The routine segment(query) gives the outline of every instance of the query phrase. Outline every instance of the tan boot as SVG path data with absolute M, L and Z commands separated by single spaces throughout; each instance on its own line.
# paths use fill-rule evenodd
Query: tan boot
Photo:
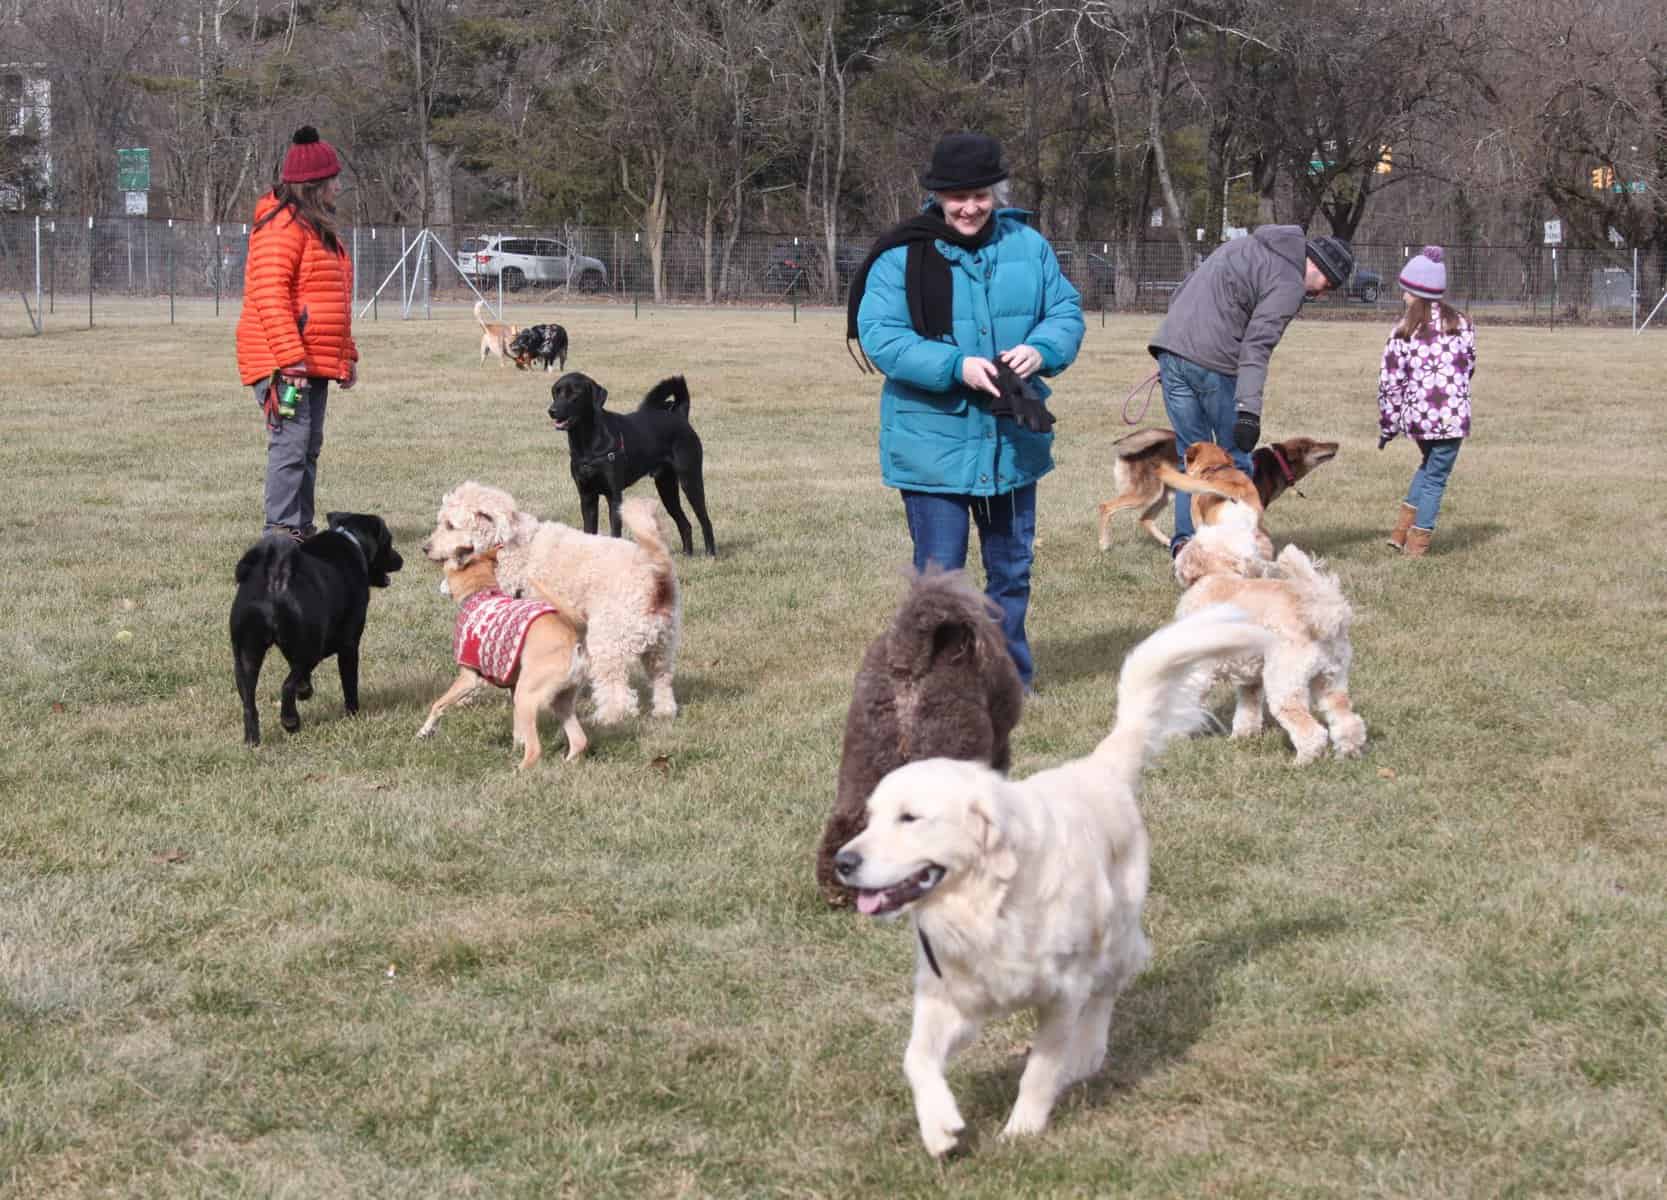
M 1403 502 L 1395 525 L 1387 538 L 1387 543 L 1398 550 L 1402 550 L 1406 545 L 1408 533 L 1412 526 L 1415 519 L 1416 509 L 1411 505 Z
M 1416 558 L 1425 556 L 1429 548 L 1432 534 L 1431 530 L 1413 527 L 1409 530 L 1402 552 L 1403 556 Z

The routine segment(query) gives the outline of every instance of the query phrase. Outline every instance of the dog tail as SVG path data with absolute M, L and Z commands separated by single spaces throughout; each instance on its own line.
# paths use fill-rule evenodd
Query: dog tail
M 1095 748 L 1094 756 L 1106 759 L 1133 790 L 1146 763 L 1173 737 L 1195 731 L 1205 715 L 1200 701 L 1217 661 L 1252 653 L 1265 653 L 1274 636 L 1251 622 L 1243 611 L 1227 605 L 1216 605 L 1163 627 L 1138 644 L 1125 659 L 1119 678 L 1117 719 L 1111 733 Z
M 485 299 L 477 299 L 473 307 L 473 311 L 475 318 L 484 331 L 488 327 L 483 312 L 487 306 Z
M 690 406 L 690 398 L 684 375 L 677 375 L 665 379 L 656 384 L 647 394 L 639 406 L 639 411 L 653 410 L 671 412 L 680 412 L 687 416 Z
M 1161 462 L 1157 469 L 1160 480 L 1169 487 L 1193 494 L 1211 494 L 1234 499 L 1232 494 L 1213 484 L 1182 472 L 1167 462 Z
M 291 574 L 291 561 L 298 546 L 289 537 L 263 537 L 245 552 L 235 568 L 235 581 L 240 585 L 253 578 L 264 578 L 266 591 L 270 594 L 285 590 L 289 585 Z
M 669 613 L 676 604 L 677 587 L 674 567 L 670 549 L 661 532 L 658 520 L 659 507 L 656 502 L 645 497 L 627 498 L 621 506 L 620 512 L 622 525 L 650 557 L 655 580 L 655 588 L 650 607 L 657 613 Z
M 1005 657 L 1008 653 L 996 622 L 1000 609 L 960 571 L 948 571 L 932 566 L 916 577 L 895 615 L 888 643 L 887 665 L 893 674 L 915 681 L 927 676 L 934 662 L 944 655 L 958 656 L 967 652 L 988 654 L 992 648 Z
M 587 621 L 584 615 L 577 609 L 558 596 L 543 583 L 536 579 L 529 579 L 530 584 L 544 602 L 556 610 L 555 615 L 574 630 L 582 638 L 586 632 Z
M 1305 553 L 1294 545 L 1288 545 L 1278 555 L 1277 562 L 1283 577 L 1298 590 L 1300 595 L 1300 609 L 1304 622 L 1316 637 L 1333 639 L 1347 635 L 1352 613 L 1335 575 L 1323 569 L 1324 564 L 1310 559 Z

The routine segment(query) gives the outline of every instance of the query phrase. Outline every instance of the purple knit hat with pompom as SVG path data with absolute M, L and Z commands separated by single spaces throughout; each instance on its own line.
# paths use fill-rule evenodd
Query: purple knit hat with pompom
M 1419 254 L 1410 259 L 1400 273 L 1398 280 L 1400 286 L 1408 293 L 1427 300 L 1440 300 L 1444 295 L 1446 284 L 1446 272 L 1442 248 L 1437 245 L 1426 245 Z

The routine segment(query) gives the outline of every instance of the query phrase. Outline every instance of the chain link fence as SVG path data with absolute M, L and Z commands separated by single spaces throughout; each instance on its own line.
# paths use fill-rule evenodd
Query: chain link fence
M 182 313 L 234 318 L 241 304 L 249 225 L 121 217 L 79 218 L 0 215 L 0 335 L 15 336 L 106 322 L 169 322 Z M 656 294 L 647 242 L 639 233 L 594 227 L 526 227 L 460 224 L 430 231 L 391 226 L 348 227 L 341 232 L 354 257 L 356 309 L 372 320 L 411 317 L 483 294 L 494 303 L 580 299 L 653 304 Z M 1646 325 L 1662 297 L 1667 262 L 1631 251 L 1471 245 L 1447 247 L 1451 297 L 1457 305 L 1503 320 Z M 669 234 L 662 249 L 660 302 L 762 305 L 842 304 L 870 239 L 852 236 L 829 253 L 825 242 L 805 235 L 755 233 L 710 249 L 694 234 Z M 1172 241 L 1127 242 L 1054 241 L 1062 267 L 1092 311 L 1161 311 L 1199 254 Z M 1401 303 L 1396 274 L 1417 245 L 1356 244 L 1357 270 L 1344 294 L 1327 298 L 1319 311 L 1392 316 Z

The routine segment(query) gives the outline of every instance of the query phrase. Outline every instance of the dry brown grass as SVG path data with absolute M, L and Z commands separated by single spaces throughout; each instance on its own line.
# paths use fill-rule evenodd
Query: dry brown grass
M 475 324 L 461 306 L 433 322 L 361 321 L 364 386 L 333 398 L 319 500 L 388 516 L 409 566 L 372 604 L 360 720 L 344 721 L 331 668 L 294 739 L 276 730 L 273 668 L 263 683 L 270 743 L 244 750 L 224 628 L 233 563 L 257 529 L 262 446 L 253 406 L 232 377 L 230 316 L 8 340 L 0 409 L 4 479 L 0 731 L 0 1190 L 21 1196 L 676 1195 L 1017 1195 L 1656 1196 L 1664 1189 L 1667 961 L 1660 628 L 1667 608 L 1657 487 L 1667 465 L 1659 336 L 1481 326 L 1476 435 L 1461 456 L 1430 559 L 1402 562 L 1380 545 L 1413 465 L 1408 447 L 1374 450 L 1375 325 L 1296 323 L 1274 360 L 1265 432 L 1340 438 L 1343 454 L 1269 512 L 1272 534 L 1328 558 L 1358 611 L 1354 694 L 1371 733 L 1365 758 L 1294 771 L 1282 737 L 1178 745 L 1149 777 L 1144 805 L 1154 836 L 1153 965 L 1125 997 L 1105 1075 L 1066 1097 L 1046 1138 L 1017 1146 L 995 1141 L 1029 1031 L 1021 1021 L 992 1028 L 951 1073 L 972 1131 L 972 1152 L 939 1170 L 920 1151 L 899 1062 L 908 1022 L 908 933 L 821 910 L 810 875 L 854 666 L 899 597 L 907 544 L 899 501 L 877 483 L 876 386 L 845 358 L 838 314 L 590 307 L 510 313 L 568 324 L 574 357 L 624 407 L 664 373 L 689 375 L 722 558 L 678 560 L 688 608 L 677 721 L 601 732 L 587 761 L 513 776 L 506 704 L 460 710 L 429 744 L 411 738 L 448 671 L 451 609 L 416 550 L 442 491 L 467 476 L 501 484 L 545 516 L 577 520 L 562 442 L 543 418 L 550 376 L 477 368 Z M 1109 725 L 1117 664 L 1175 605 L 1166 557 L 1128 522 L 1106 555 L 1094 543 L 1123 393 L 1150 368 L 1143 342 L 1156 320 L 1092 318 L 1084 355 L 1058 388 L 1058 470 L 1042 486 L 1033 634 L 1043 691 L 1014 737 L 1019 774 L 1083 753 Z

